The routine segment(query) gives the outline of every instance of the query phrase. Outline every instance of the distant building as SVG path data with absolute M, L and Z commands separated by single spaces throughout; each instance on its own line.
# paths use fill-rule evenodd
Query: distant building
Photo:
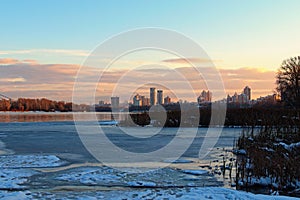
M 251 101 L 251 91 L 250 87 L 246 86 L 243 90 L 242 93 L 238 94 L 236 91 L 233 96 L 228 95 L 227 98 L 227 102 L 228 104 L 232 104 L 231 106 L 245 107 L 251 106 L 252 102 Z
M 142 106 L 142 100 L 140 95 L 138 94 L 136 94 L 133 98 L 133 105 L 136 106 Z
M 171 103 L 171 98 L 168 96 L 167 95 L 164 99 L 164 104 L 166 105 Z
M 280 100 L 280 96 L 277 94 L 272 94 L 274 95 L 269 95 L 262 97 L 257 98 L 256 103 L 259 104 L 275 104 L 279 102 Z
M 105 104 L 106 103 L 102 100 L 99 101 L 99 106 L 104 106 Z
M 237 102 L 241 104 L 245 104 L 249 103 L 249 99 L 248 95 L 244 94 L 240 94 L 239 96 L 238 94 L 238 101 Z
M 238 98 L 239 100 L 238 95 L 236 91 L 232 98 L 232 102 L 234 103 L 238 103 Z
M 233 101 L 233 99 L 228 93 L 227 98 L 227 103 L 232 103 Z
M 247 98 L 248 103 L 251 99 L 251 89 L 247 86 L 246 86 L 243 91 L 243 95 L 244 93 L 247 97 Z
M 198 104 L 207 102 L 211 102 L 212 98 L 212 93 L 209 91 L 207 91 L 203 90 L 200 95 L 197 99 Z
M 157 90 L 157 104 L 158 104 L 162 105 L 163 103 L 163 90 Z
M 119 108 L 119 97 L 111 97 L 111 104 L 112 108 Z
M 156 103 L 156 89 L 154 88 L 150 88 L 150 105 L 155 105 Z
M 150 104 L 150 99 L 144 96 L 140 96 L 142 104 L 142 106 L 149 106 Z

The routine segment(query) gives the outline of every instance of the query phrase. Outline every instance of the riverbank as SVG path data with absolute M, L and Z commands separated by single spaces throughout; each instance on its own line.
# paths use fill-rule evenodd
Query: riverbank
M 256 134 L 249 132 L 244 133 L 237 141 L 237 161 L 238 170 L 237 173 L 237 188 L 249 191 L 257 190 L 257 188 L 262 189 L 271 190 L 275 192 L 277 191 L 282 194 L 293 196 L 300 197 L 300 127 L 298 121 L 294 121 L 294 124 L 283 126 L 280 125 L 276 126 L 272 126 L 262 127 L 260 131 Z

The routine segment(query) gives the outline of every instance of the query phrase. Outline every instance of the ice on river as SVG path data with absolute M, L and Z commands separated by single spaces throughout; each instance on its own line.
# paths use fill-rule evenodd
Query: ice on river
M 1 168 L 0 171 L 0 189 L 4 190 L 5 189 L 10 189 L 8 190 L 24 188 L 24 186 L 22 186 L 28 179 L 28 178 L 37 173 L 36 171 L 28 169 L 15 169 Z
M 250 193 L 223 188 L 217 187 L 206 187 L 202 188 L 182 188 L 175 190 L 153 189 L 132 190 L 120 191 L 100 191 L 76 192 L 68 191 L 70 192 L 46 193 L 33 193 L 29 191 L 11 192 L 4 191 L 0 191 L 0 199 L 10 200 L 19 199 L 17 200 L 38 199 L 60 199 L 64 200 L 71 199 L 96 199 L 114 199 L 118 200 L 125 199 L 164 199 L 173 200 L 177 199 L 182 200 L 206 199 L 225 200 L 234 200 L 238 199 L 243 200 L 283 200 L 298 199 L 296 198 L 281 196 L 257 195 Z
M 66 163 L 65 162 L 60 160 L 57 156 L 53 155 L 2 155 L 4 156 L 0 156 L 0 168 L 29 168 L 34 167 L 38 168 L 45 167 L 57 167 L 62 165 Z

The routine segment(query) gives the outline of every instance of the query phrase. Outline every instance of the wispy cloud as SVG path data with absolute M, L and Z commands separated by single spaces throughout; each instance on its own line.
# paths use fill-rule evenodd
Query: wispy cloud
M 173 63 L 187 64 L 190 63 L 208 63 L 212 62 L 212 60 L 204 58 L 174 58 L 172 59 L 168 59 L 162 60 L 162 62 Z
M 10 58 L 2 58 L 4 59 L 0 59 L 0 65 L 7 65 L 19 63 L 19 60 Z
M 1 51 L 0 49 L 0 55 L 7 55 L 22 54 L 28 54 L 32 52 L 32 50 L 15 50 Z
M 26 80 L 22 77 L 17 77 L 15 78 L 0 78 L 0 82 L 16 83 L 26 82 Z
M 242 88 L 242 87 L 247 85 L 251 87 L 253 92 L 253 96 L 256 97 L 263 95 L 272 93 L 273 90 L 274 92 L 275 84 L 275 80 L 276 72 L 271 70 L 265 70 L 263 71 L 258 68 L 240 68 L 236 69 L 219 69 L 220 72 L 224 81 L 223 80 L 227 93 L 232 94 L 236 91 L 239 92 Z
M 35 60 L 21 60 L 10 58 L 2 58 L 4 59 L 0 59 L 0 65 L 9 65 L 16 64 L 25 63 L 31 64 L 35 64 L 39 63 Z
M 24 63 L 33 64 L 38 64 L 38 61 L 29 59 L 25 59 L 27 60 L 23 60 Z
M 52 54 L 61 54 L 73 56 L 85 57 L 89 55 L 89 51 L 83 50 L 78 50 L 60 49 L 27 49 L 23 50 L 17 50 L 1 51 L 0 49 L 0 55 L 4 55 L 8 56 L 13 55 L 30 54 L 43 54 L 47 53 Z

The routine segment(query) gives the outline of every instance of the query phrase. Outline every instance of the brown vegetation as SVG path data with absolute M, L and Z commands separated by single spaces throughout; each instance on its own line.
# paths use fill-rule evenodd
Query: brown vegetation
M 245 188 L 252 187 L 256 185 L 262 185 L 274 188 L 282 193 L 294 195 L 299 195 L 294 192 L 300 188 L 299 182 L 300 180 L 300 130 L 299 111 L 294 110 L 294 112 L 289 112 L 289 115 L 284 115 L 277 113 L 277 115 L 270 115 L 270 118 L 266 124 L 260 127 L 260 131 L 256 134 L 248 130 L 244 132 L 237 142 L 238 153 L 242 150 L 245 154 L 238 154 L 237 164 L 237 188 Z M 261 183 L 253 180 L 253 179 L 260 180 L 268 178 L 271 181 L 266 185 Z
M 41 99 L 33 99 L 19 98 L 19 99 L 15 101 L 11 100 L 6 100 L 4 99 L 0 100 L 0 111 L 42 111 L 49 112 L 58 111 L 65 112 L 72 111 L 72 108 L 73 104 L 69 102 L 59 101 L 54 101 L 43 98 Z

